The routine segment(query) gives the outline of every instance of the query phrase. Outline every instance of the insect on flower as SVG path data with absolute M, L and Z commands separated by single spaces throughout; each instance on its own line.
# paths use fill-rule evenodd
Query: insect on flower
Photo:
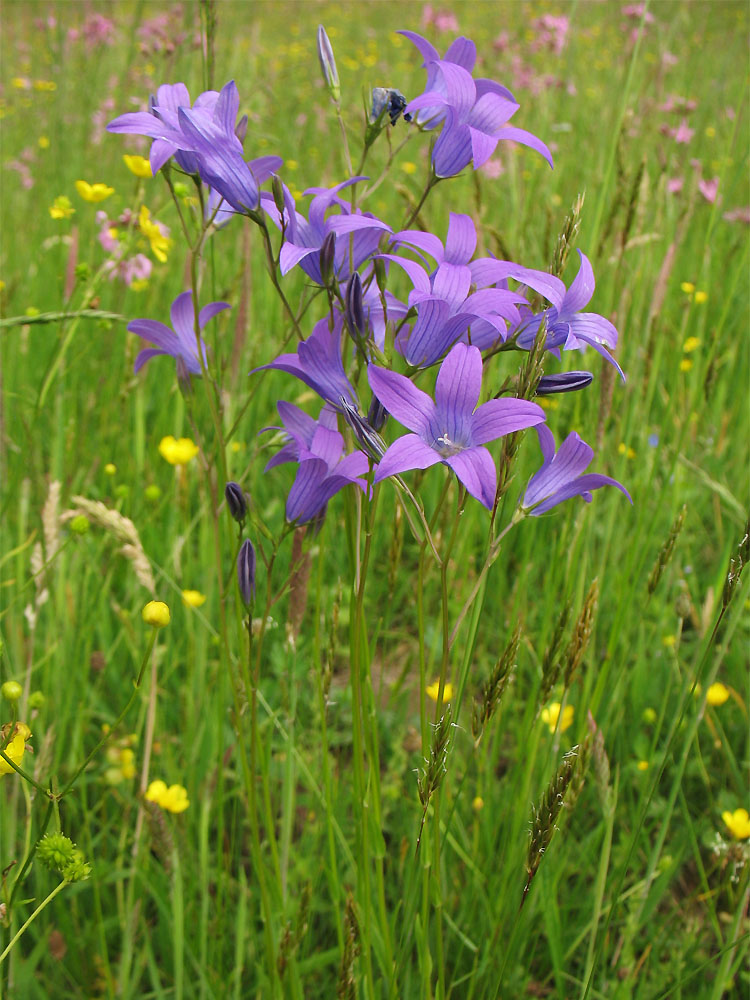
M 372 94 L 372 106 L 370 116 L 370 122 L 375 123 L 380 117 L 383 111 L 387 109 L 391 125 L 395 125 L 399 117 L 408 103 L 405 97 L 399 90 L 392 88 L 374 87 Z M 406 122 L 412 122 L 412 115 L 406 112 L 403 116 Z

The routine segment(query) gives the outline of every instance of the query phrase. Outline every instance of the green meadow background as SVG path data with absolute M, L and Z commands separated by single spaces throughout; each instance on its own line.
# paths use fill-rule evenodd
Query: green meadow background
M 339 131 L 320 73 L 314 34 L 324 23 L 337 56 L 346 126 L 357 150 L 372 86 L 396 86 L 409 98 L 423 89 L 422 59 L 396 29 L 418 30 L 443 51 L 457 33 L 475 39 L 482 75 L 504 82 L 522 105 L 513 122 L 546 140 L 555 155 L 553 172 L 534 152 L 502 143 L 489 168 L 440 185 L 421 217 L 443 239 L 451 210 L 473 214 L 480 235 L 478 250 L 546 270 L 572 205 L 584 195 L 576 244 L 591 260 L 598 283 L 590 308 L 615 322 L 626 385 L 613 380 L 593 352 L 565 360 L 596 375 L 590 389 L 546 402 L 557 442 L 574 429 L 596 449 L 595 469 L 624 482 L 634 502 L 609 489 L 514 527 L 489 578 L 474 642 L 460 632 L 452 681 L 465 680 L 444 779 L 440 906 L 431 926 L 403 920 L 421 815 L 415 772 L 421 765 L 418 618 L 421 612 L 428 681 L 440 667 L 440 589 L 431 583 L 417 608 L 418 546 L 399 522 L 394 490 L 382 488 L 367 590 L 374 723 L 378 735 L 382 822 L 371 838 L 384 878 L 373 974 L 348 946 L 348 899 L 355 895 L 352 715 L 347 643 L 351 581 L 339 495 L 313 545 L 307 605 L 294 643 L 288 643 L 289 595 L 273 605 L 261 670 L 259 720 L 262 759 L 283 874 L 272 934 L 285 968 L 268 974 L 257 874 L 252 863 L 231 676 L 219 621 L 240 622 L 235 594 L 220 609 L 211 491 L 198 461 L 174 469 L 158 453 L 164 435 L 194 437 L 210 424 L 202 391 L 186 405 L 169 358 L 156 358 L 136 377 L 132 365 L 142 343 L 124 328 L 136 316 L 169 321 L 169 304 L 190 282 L 176 212 L 161 178 L 140 181 L 124 167 L 123 152 L 147 154 L 148 140 L 107 134 L 106 121 L 142 107 L 159 83 L 185 81 L 193 98 L 208 85 L 212 68 L 200 41 L 207 11 L 196 3 L 5 3 L 2 15 L 0 230 L 2 552 L 0 556 L 0 680 L 23 684 L 19 715 L 34 732 L 26 766 L 42 784 L 62 788 L 130 697 L 147 641 L 140 610 L 152 596 L 170 604 L 173 623 L 158 636 L 155 739 L 148 778 L 186 786 L 191 806 L 179 815 L 143 809 L 139 792 L 149 700 L 145 690 L 104 751 L 91 763 L 52 821 L 82 848 L 94 874 L 62 891 L 37 917 L 0 968 L 0 990 L 10 998 L 432 997 L 712 998 L 748 995 L 748 839 L 733 837 L 721 814 L 748 807 L 749 587 L 746 574 L 715 631 L 730 560 L 746 530 L 749 486 L 748 11 L 746 3 L 651 3 L 643 20 L 618 3 L 460 3 L 431 10 L 421 3 L 215 3 L 213 85 L 235 79 L 249 123 L 245 154 L 283 156 L 282 177 L 295 194 L 345 179 Z M 202 299 L 232 304 L 206 331 L 221 375 L 229 477 L 242 483 L 264 523 L 280 534 L 291 470 L 261 471 L 271 454 L 277 398 L 310 408 L 312 393 L 282 373 L 246 374 L 277 355 L 289 332 L 254 229 L 235 220 L 206 246 Z M 176 243 L 142 289 L 100 280 L 92 305 L 110 318 L 55 319 L 45 315 L 80 308 L 87 280 L 104 262 L 96 217 L 145 205 L 169 228 Z M 539 716 L 542 663 L 567 601 L 574 621 L 595 578 L 600 592 L 592 637 L 565 701 L 575 709 L 571 727 L 551 733 Z M 530 821 L 564 753 L 587 738 L 591 716 L 604 742 L 573 807 L 564 812 L 521 910 Z M 44 813 L 39 794 L 13 773 L 0 778 L 0 914 Z M 80 537 L 42 511 L 56 482 L 61 513 L 85 495 L 133 520 L 157 583 L 150 595 L 110 534 L 95 526 Z M 366 207 L 398 230 L 422 191 L 430 145 L 414 131 Z M 488 514 L 470 501 L 450 556 L 451 614 L 457 616 L 481 566 Z M 478 750 L 471 732 L 471 704 L 519 621 L 523 629 L 512 682 Z M 34 862 L 18 892 L 11 928 L 0 923 L 0 953 L 58 879 Z M 533 434 L 522 447 L 504 516 L 540 460 Z M 435 469 L 405 478 L 432 510 L 445 482 Z M 653 595 L 648 578 L 682 508 L 685 520 Z M 227 522 L 217 558 L 232 587 L 236 536 Z M 75 193 L 76 180 L 110 184 L 115 194 L 97 206 Z M 436 920 L 441 920 L 445 980 L 438 982 L 428 962 Z M 544 15 L 570 19 L 562 51 L 545 42 Z M 385 166 L 389 139 L 382 135 L 366 168 L 374 179 Z M 52 219 L 48 209 L 62 195 L 76 211 L 69 219 Z M 290 569 L 291 541 L 277 557 L 278 591 Z M 706 690 L 718 681 L 730 695 L 722 705 L 706 704 Z M 282 285 L 293 303 L 305 289 L 297 270 Z M 496 387 L 519 366 L 513 354 L 493 371 Z M 185 606 L 180 593 L 193 588 L 207 597 L 200 608 Z M 132 750 L 136 776 L 123 775 L 121 750 Z M 686 143 L 669 134 L 684 121 L 693 134 Z M 454 16 L 458 29 L 440 30 L 437 13 Z M 392 131 L 394 146 L 410 133 L 401 121 Z M 564 280 L 574 279 L 578 256 L 572 252 Z M 16 717 L 3 700 L 0 725 Z M 242 656 L 238 624 L 231 657 Z M 43 570 L 31 558 L 42 544 Z

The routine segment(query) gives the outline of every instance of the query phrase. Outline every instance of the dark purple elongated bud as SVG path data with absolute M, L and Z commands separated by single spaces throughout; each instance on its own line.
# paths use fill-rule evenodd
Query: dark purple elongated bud
M 284 197 L 283 184 L 280 177 L 273 173 L 271 186 L 274 203 L 281 216 L 284 217 L 285 207 L 285 201 Z
M 386 443 L 363 416 L 342 395 L 340 402 L 342 415 L 352 430 L 357 441 L 369 457 L 378 463 L 386 451 Z
M 247 505 L 244 493 L 240 485 L 233 481 L 229 481 L 225 487 L 225 497 L 228 509 L 233 519 L 240 523 L 245 520 L 247 513 Z
M 347 282 L 345 296 L 345 313 L 347 325 L 352 335 L 355 339 L 364 339 L 366 330 L 361 278 L 355 270 Z
M 389 415 L 386 409 L 377 397 L 373 395 L 367 414 L 367 423 L 377 432 L 381 431 L 385 424 Z
M 582 371 L 573 371 L 541 376 L 536 389 L 536 395 L 544 395 L 576 391 L 585 388 L 590 385 L 593 380 L 593 376 L 590 372 Z
M 319 25 L 317 33 L 317 49 L 324 80 L 329 91 L 331 97 L 337 104 L 340 99 L 340 84 L 334 55 L 330 40 L 323 26 Z
M 319 257 L 321 274 L 324 285 L 329 286 L 334 275 L 335 253 L 335 244 L 336 238 L 335 233 L 329 232 L 324 239 L 319 252 Z
M 237 560 L 237 572 L 239 589 L 244 603 L 249 607 L 253 602 L 255 598 L 256 556 L 252 543 L 246 539 L 242 543 Z
M 236 136 L 244 147 L 248 126 L 248 115 L 243 115 L 241 119 L 238 121 L 234 131 Z

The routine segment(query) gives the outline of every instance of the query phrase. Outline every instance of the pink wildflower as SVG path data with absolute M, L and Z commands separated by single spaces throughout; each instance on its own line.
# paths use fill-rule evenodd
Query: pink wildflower
M 683 118 L 679 126 L 675 129 L 670 129 L 669 133 L 676 143 L 681 144 L 685 144 L 689 143 L 695 134 L 695 130 L 690 128 L 687 123 L 687 120 Z
M 710 179 L 701 179 L 698 183 L 698 189 L 705 199 L 712 204 L 716 201 L 718 191 L 719 179 L 717 176 Z
M 667 179 L 667 192 L 671 194 L 677 194 L 682 191 L 684 184 L 684 179 L 681 177 Z
M 723 214 L 723 218 L 727 221 L 732 222 L 741 222 L 747 225 L 750 225 L 750 206 L 740 207 L 726 212 Z

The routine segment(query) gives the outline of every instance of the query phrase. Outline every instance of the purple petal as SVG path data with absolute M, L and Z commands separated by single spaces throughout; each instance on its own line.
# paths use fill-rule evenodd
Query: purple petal
M 447 340 L 445 327 L 450 311 L 450 305 L 440 298 L 427 297 L 417 303 L 417 319 L 409 335 L 402 352 L 408 363 L 413 366 L 423 366 L 432 364 L 453 341 Z
M 136 373 L 153 357 L 160 355 L 168 354 L 168 352 L 153 348 L 145 348 L 139 352 L 135 360 L 134 371 Z
M 476 91 L 478 99 L 487 93 L 493 93 L 514 103 L 517 103 L 513 94 L 510 90 L 493 80 L 485 78 L 476 78 L 475 83 Z
M 322 459 L 312 458 L 301 463 L 287 499 L 286 508 L 286 518 L 290 523 L 301 518 L 308 520 L 314 517 L 327 502 L 323 497 L 322 484 L 328 472 L 328 467 Z
M 449 107 L 446 114 L 446 122 L 433 148 L 432 161 L 436 174 L 441 177 L 448 177 L 456 175 L 472 160 L 471 132 L 467 125 L 455 124 L 452 111 Z
M 585 339 L 587 343 L 595 342 L 612 348 L 616 347 L 618 339 L 618 332 L 611 322 L 598 314 L 592 313 L 579 313 L 568 317 L 570 337 L 575 338 L 580 337 Z M 565 344 L 566 349 L 579 346 L 571 342 Z
M 287 433 L 296 438 L 309 449 L 318 424 L 315 420 L 295 405 L 281 399 L 277 404 L 277 410 Z
M 518 104 L 499 96 L 495 93 L 486 93 L 476 101 L 468 115 L 467 124 L 480 131 L 489 135 L 497 137 L 498 132 L 502 129 L 519 108 Z
M 166 353 L 175 356 L 179 345 L 174 331 L 161 322 L 149 319 L 135 319 L 128 324 L 127 330 L 154 344 Z
M 322 458 L 330 471 L 340 460 L 344 447 L 344 439 L 338 431 L 318 424 L 315 430 L 309 450 L 316 457 Z
M 239 108 L 239 97 L 237 85 L 232 79 L 223 87 L 214 108 L 213 115 L 222 131 L 228 136 L 233 135 Z
M 532 507 L 540 501 L 551 496 L 572 480 L 580 476 L 593 459 L 593 451 L 589 445 L 581 439 L 577 433 L 571 432 L 551 459 L 546 459 L 542 467 L 529 481 L 523 501 L 523 507 Z
M 391 227 L 379 219 L 375 217 L 356 214 L 350 215 L 340 215 L 329 218 L 327 222 L 327 228 L 338 235 L 366 229 L 375 229 L 391 233 L 392 231 Z
M 147 136 L 154 139 L 170 135 L 173 131 L 161 120 L 149 112 L 131 112 L 119 116 L 112 120 L 106 127 L 107 131 L 118 134 L 135 134 Z
M 426 469 L 442 461 L 440 454 L 429 446 L 417 434 L 408 434 L 397 439 L 386 451 L 377 468 L 374 479 L 376 483 L 392 475 L 397 475 L 412 469 Z
M 545 513 L 558 504 L 578 495 L 582 496 L 586 502 L 591 502 L 590 491 L 600 488 L 606 485 L 612 485 L 619 489 L 629 500 L 632 504 L 632 498 L 623 485 L 613 478 L 593 473 L 584 475 L 562 487 L 532 510 L 528 512 L 530 516 L 538 516 Z
M 186 291 L 177 296 L 170 307 L 170 316 L 173 328 L 182 345 L 192 349 L 193 353 L 197 353 L 194 325 L 195 319 L 193 304 L 192 291 Z
M 278 171 L 283 164 L 283 159 L 277 156 L 269 155 L 256 158 L 249 161 L 248 165 L 252 172 L 258 184 L 265 182 L 272 174 Z
M 543 464 L 550 462 L 554 456 L 555 452 L 555 442 L 553 433 L 546 424 L 539 424 L 536 428 L 540 446 L 544 460 Z
M 491 509 L 494 503 L 497 482 L 495 465 L 489 452 L 485 447 L 474 447 L 449 457 L 445 461 L 452 469 L 470 494 L 487 508 Z
M 580 268 L 565 297 L 560 313 L 565 319 L 569 320 L 573 313 L 579 312 L 592 298 L 595 288 L 595 280 L 592 267 L 589 260 L 582 251 L 578 250 L 580 258 Z
M 445 247 L 445 261 L 457 265 L 467 265 L 476 249 L 477 239 L 476 229 L 473 219 L 468 215 L 456 213 L 451 213 Z
M 431 295 L 431 285 L 429 277 L 423 267 L 416 262 L 408 259 L 389 254 L 381 254 L 379 259 L 389 260 L 401 267 L 407 274 L 416 290 L 425 295 Z
M 475 43 L 466 37 L 460 36 L 453 41 L 447 50 L 443 58 L 447 62 L 451 62 L 460 66 L 470 73 L 473 69 L 476 61 L 476 48 Z
M 469 126 L 471 142 L 473 166 L 475 170 L 480 168 L 492 155 L 498 143 L 498 138 L 486 134 L 473 127 Z
M 408 378 L 395 372 L 379 368 L 371 364 L 368 367 L 368 381 L 373 392 L 389 413 L 398 421 L 410 430 L 426 435 L 435 412 L 435 405 L 431 397 L 416 387 Z
M 459 306 L 465 300 L 470 288 L 472 276 L 470 270 L 467 266 L 443 262 L 439 266 L 433 278 L 432 287 L 433 294 L 451 304 L 454 308 Z
M 370 466 L 370 461 L 365 453 L 359 450 L 356 450 L 343 458 L 338 464 L 333 471 L 335 475 L 355 481 L 359 477 L 367 474 Z
M 313 253 L 318 252 L 319 248 L 315 247 L 297 246 L 289 242 L 285 242 L 281 248 L 279 260 L 281 274 L 285 275 L 295 266 L 306 257 Z
M 230 303 L 220 302 L 214 302 L 206 305 L 200 310 L 198 319 L 199 325 L 199 329 L 203 329 L 206 324 L 216 315 L 225 310 L 231 308 Z
M 403 244 L 413 247 L 431 256 L 439 263 L 445 258 L 443 245 L 437 236 L 417 230 L 405 230 L 394 234 L 390 241 L 392 246 L 397 247 Z
M 543 141 L 528 131 L 512 126 L 505 126 L 499 133 L 497 137 L 500 140 L 511 140 L 523 145 L 529 146 L 541 154 L 547 161 L 552 168 L 554 166 L 551 152 Z
M 158 87 L 156 94 L 156 99 L 155 104 L 160 108 L 168 108 L 176 113 L 179 106 L 190 107 L 191 103 L 188 89 L 184 83 L 179 82 L 175 84 L 163 84 Z
M 543 423 L 545 419 L 545 411 L 539 406 L 529 400 L 507 399 L 493 399 L 481 405 L 474 414 L 471 423 L 471 442 L 476 445 L 484 444 L 510 433 Z
M 445 89 L 445 102 L 453 109 L 459 120 L 463 121 L 470 112 L 476 101 L 476 88 L 470 73 L 455 63 L 440 61 L 438 65 Z
M 480 351 L 475 347 L 460 343 L 453 346 L 442 364 L 436 380 L 435 397 L 438 422 L 445 423 L 460 422 L 470 419 L 479 399 L 482 376 L 482 361 Z M 449 438 L 454 441 L 458 436 L 455 428 L 448 427 Z
M 404 30 L 397 32 L 410 40 L 416 47 L 425 60 L 425 63 L 439 60 L 440 56 L 438 52 L 431 43 L 415 32 Z

